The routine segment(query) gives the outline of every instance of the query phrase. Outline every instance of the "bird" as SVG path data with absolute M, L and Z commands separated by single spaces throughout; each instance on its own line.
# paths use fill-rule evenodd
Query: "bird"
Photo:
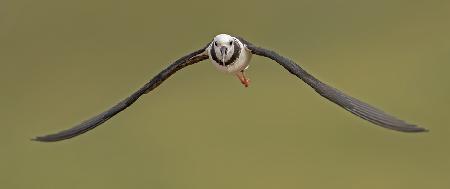
M 252 55 L 256 55 L 271 59 L 283 67 L 290 73 L 297 77 L 317 92 L 318 94 L 353 114 L 376 125 L 392 130 L 404 132 L 424 132 L 428 131 L 427 129 L 416 125 L 408 123 L 384 112 L 377 108 L 346 94 L 335 88 L 330 86 L 314 77 L 293 61 L 281 55 L 274 51 L 254 45 L 243 38 L 238 36 L 233 36 L 226 34 L 220 34 L 215 37 L 203 47 L 180 58 L 159 73 L 143 86 L 126 98 L 107 110 L 71 128 L 52 134 L 36 137 L 31 140 L 46 142 L 54 142 L 69 139 L 77 136 L 97 127 L 127 108 L 138 100 L 141 96 L 150 92 L 156 88 L 172 75 L 176 72 L 186 67 L 208 59 L 219 71 L 235 75 L 245 87 L 249 86 L 250 81 L 244 74 L 248 68 Z

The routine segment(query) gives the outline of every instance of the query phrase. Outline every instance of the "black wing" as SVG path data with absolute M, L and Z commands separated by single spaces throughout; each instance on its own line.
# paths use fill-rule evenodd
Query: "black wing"
M 246 43 L 248 49 L 254 54 L 269 58 L 277 62 L 291 73 L 295 75 L 314 89 L 317 93 L 357 116 L 382 127 L 399 131 L 408 132 L 422 132 L 427 130 L 412 124 L 409 124 L 390 115 L 357 99 L 347 95 L 340 91 L 320 81 L 308 73 L 297 64 L 273 51 L 258 47 L 257 47 L 241 38 L 240 39 L 245 45 Z
M 63 140 L 71 138 L 77 136 L 90 130 L 105 122 L 118 113 L 122 111 L 131 105 L 141 96 L 149 92 L 160 85 L 160 84 L 177 71 L 189 65 L 191 65 L 206 59 L 209 57 L 205 54 L 204 54 L 206 47 L 203 48 L 185 56 L 179 59 L 162 71 L 142 87 L 137 91 L 130 96 L 104 112 L 81 123 L 72 128 L 57 133 L 44 136 L 37 137 L 33 140 L 45 142 L 50 142 Z

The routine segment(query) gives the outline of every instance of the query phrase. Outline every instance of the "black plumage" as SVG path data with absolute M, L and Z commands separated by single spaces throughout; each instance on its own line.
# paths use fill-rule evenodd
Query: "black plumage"
M 407 123 L 392 116 L 387 114 L 382 111 L 344 93 L 320 81 L 289 59 L 284 57 L 273 51 L 255 46 L 242 38 L 238 38 L 246 47 L 253 54 L 269 58 L 273 60 L 282 66 L 287 70 L 302 80 L 314 89 L 317 93 L 355 115 L 375 124 L 389 129 L 406 132 L 422 132 L 427 130 L 412 124 Z M 185 67 L 209 58 L 206 52 L 207 46 L 179 59 L 162 71 L 137 91 L 130 96 L 104 112 L 81 123 L 72 128 L 53 134 L 37 137 L 33 140 L 45 142 L 50 142 L 64 140 L 77 136 L 90 130 L 105 122 L 134 103 L 140 97 L 156 88 L 169 77 L 177 71 Z M 241 49 L 235 48 L 235 53 L 240 53 Z
M 77 136 L 90 130 L 105 122 L 134 103 L 138 98 L 145 94 L 149 92 L 160 85 L 164 81 L 177 71 L 185 67 L 199 62 L 208 58 L 208 55 L 204 54 L 204 52 L 207 46 L 203 48 L 187 55 L 177 60 L 172 64 L 162 71 L 142 87 L 131 95 L 114 106 L 100 114 L 85 121 L 79 124 L 74 127 L 57 133 L 44 136 L 37 137 L 33 140 L 45 142 L 50 142 L 63 140 L 71 138 Z
M 239 56 L 241 52 L 241 47 L 237 44 L 239 43 L 235 42 L 233 43 L 234 49 L 233 53 L 231 57 L 231 58 L 224 63 L 218 58 L 216 53 L 214 52 L 214 48 L 212 48 L 210 49 L 210 53 L 211 57 L 215 62 L 216 63 L 220 65 L 225 65 L 227 66 L 232 64 L 236 61 Z M 212 45 L 214 45 L 213 43 Z
M 261 56 L 269 58 L 278 63 L 291 73 L 298 77 L 314 89 L 318 93 L 322 96 L 331 101 L 350 112 L 368 121 L 380 126 L 398 131 L 409 132 L 422 132 L 427 130 L 412 124 L 407 123 L 392 116 L 387 114 L 382 111 L 346 94 L 320 81 L 311 75 L 291 60 L 280 55 L 276 52 L 255 46 L 244 39 L 240 38 L 241 42 L 243 42 L 252 53 Z

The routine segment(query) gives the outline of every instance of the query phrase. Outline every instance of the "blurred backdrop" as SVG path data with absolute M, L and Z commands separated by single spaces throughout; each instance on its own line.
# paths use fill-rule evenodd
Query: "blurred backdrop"
M 166 189 L 293 188 L 409 188 L 450 188 L 450 131 L 449 127 L 450 79 L 450 1 L 381 0 L 377 1 L 167 1 L 112 1 L 2 0 L 0 4 L 0 121 L 0 188 L 157 188 Z M 97 129 L 71 140 L 55 143 L 41 143 L 29 141 L 33 137 L 65 129 L 108 108 L 136 90 L 174 60 L 204 45 L 220 32 L 239 35 L 258 45 L 275 50 L 294 60 L 319 79 L 400 118 L 427 128 L 432 132 L 416 134 L 401 133 L 380 128 L 354 116 L 316 94 L 313 90 L 272 61 L 255 56 L 247 73 L 252 81 L 250 88 L 244 88 L 234 76 L 220 73 L 207 61 L 190 67 L 176 74 L 151 93 L 143 97 L 134 105 Z

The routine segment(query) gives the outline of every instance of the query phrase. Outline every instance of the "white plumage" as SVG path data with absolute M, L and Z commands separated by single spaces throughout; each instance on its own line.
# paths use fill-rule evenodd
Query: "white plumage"
M 235 74 L 241 74 L 240 72 L 248 68 L 251 58 L 252 54 L 251 53 L 240 40 L 227 34 L 220 34 L 215 36 L 213 40 L 206 50 L 208 54 L 209 58 L 215 67 L 219 70 L 223 72 Z M 228 65 L 224 65 L 223 63 L 217 62 L 213 59 L 211 53 L 215 53 L 219 60 L 226 62 L 230 60 L 234 53 L 234 44 L 230 44 L 230 42 L 233 43 L 237 42 L 241 50 L 237 59 Z M 223 56 L 220 50 L 221 47 L 225 47 L 228 49 L 228 53 Z M 210 51 L 212 47 L 213 51 Z

